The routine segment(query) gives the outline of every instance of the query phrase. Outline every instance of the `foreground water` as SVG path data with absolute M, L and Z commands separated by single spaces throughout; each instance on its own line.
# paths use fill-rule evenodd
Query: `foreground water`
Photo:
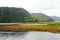
M 9 34 L 5 33 L 6 34 L 0 33 L 0 40 L 60 40 L 60 34 L 51 33 L 47 32 L 35 32 L 37 31 L 34 32 L 33 31 L 24 33 L 23 32 L 19 33 L 20 32 L 16 33 L 7 33 Z

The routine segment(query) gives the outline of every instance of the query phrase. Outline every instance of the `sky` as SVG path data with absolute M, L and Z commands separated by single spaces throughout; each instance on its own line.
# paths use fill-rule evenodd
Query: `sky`
M 0 0 L 0 7 L 17 7 L 21 8 L 21 7 L 27 10 L 31 13 L 43 13 L 49 16 L 59 16 L 60 18 L 60 0 Z

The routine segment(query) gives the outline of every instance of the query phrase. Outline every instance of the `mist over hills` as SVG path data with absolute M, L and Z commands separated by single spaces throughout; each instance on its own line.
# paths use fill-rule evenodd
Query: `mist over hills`
M 56 16 L 50 16 L 50 19 L 51 17 L 54 21 L 59 22 L 60 22 L 60 17 Z
M 44 14 L 40 13 L 34 13 L 30 14 L 28 11 L 23 8 L 19 8 L 11 7 L 0 7 L 0 23 L 5 23 L 18 22 L 48 22 L 53 21 L 50 17 Z

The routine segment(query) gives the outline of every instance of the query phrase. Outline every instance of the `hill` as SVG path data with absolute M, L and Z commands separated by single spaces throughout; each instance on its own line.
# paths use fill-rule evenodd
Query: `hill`
M 50 17 L 45 15 L 46 14 L 38 13 L 33 13 L 31 15 L 28 11 L 23 8 L 19 8 L 11 7 L 0 7 L 0 23 L 8 23 L 21 22 L 46 22 L 53 21 Z
M 17 22 L 22 22 L 33 21 L 31 16 L 29 12 L 26 10 L 22 8 L 18 8 L 10 7 L 0 7 L 0 23 L 4 23 Z
M 40 13 L 32 13 L 31 16 L 40 22 L 49 22 L 53 21 L 50 17 L 44 14 Z
M 49 16 L 55 21 L 60 21 L 60 17 L 54 16 Z

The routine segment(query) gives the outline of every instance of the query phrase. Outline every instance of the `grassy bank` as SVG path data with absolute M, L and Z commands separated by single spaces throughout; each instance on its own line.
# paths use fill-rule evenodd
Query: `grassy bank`
M 60 22 L 27 22 L 22 24 L 48 24 L 46 25 L 0 25 L 0 32 L 1 30 L 10 31 L 44 31 L 51 32 L 55 32 L 60 33 Z

